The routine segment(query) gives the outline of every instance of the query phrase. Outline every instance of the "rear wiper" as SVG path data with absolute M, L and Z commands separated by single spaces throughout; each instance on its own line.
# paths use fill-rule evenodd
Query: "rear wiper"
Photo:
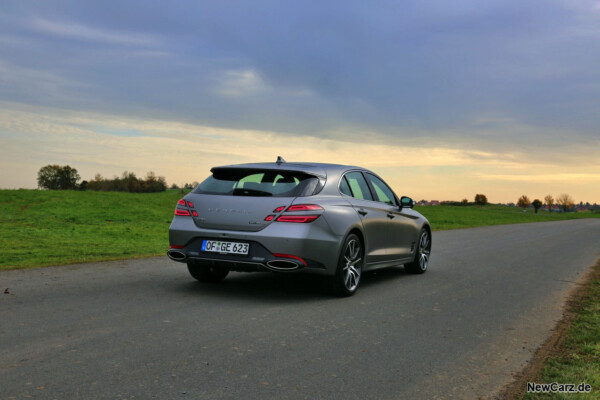
M 237 188 L 233 190 L 233 195 L 244 196 L 272 196 L 272 193 L 264 191 L 253 189 L 252 189 Z

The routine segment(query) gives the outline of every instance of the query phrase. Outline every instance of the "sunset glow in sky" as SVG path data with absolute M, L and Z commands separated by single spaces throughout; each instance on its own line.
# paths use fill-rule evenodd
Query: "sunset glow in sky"
M 600 202 L 600 1 L 523 1 L 288 2 L 276 1 L 166 2 L 74 1 L 28 2 L 6 0 L 0 10 L 0 188 L 35 187 L 37 169 L 46 164 L 72 165 L 88 181 L 97 173 L 110 178 L 127 170 L 143 176 L 151 169 L 172 184 L 204 180 L 213 165 L 275 160 L 279 154 L 289 161 L 312 161 L 359 165 L 376 171 L 400 194 L 419 199 L 460 200 L 483 192 L 491 202 L 515 202 L 521 194 L 542 199 L 547 194 L 569 193 L 578 201 Z

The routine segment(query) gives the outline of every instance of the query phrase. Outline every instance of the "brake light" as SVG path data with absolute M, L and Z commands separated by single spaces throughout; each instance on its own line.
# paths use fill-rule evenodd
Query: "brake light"
M 281 206 L 279 207 L 278 207 L 274 210 L 273 211 L 274 213 L 278 213 L 282 211 L 287 207 L 285 206 Z
M 185 200 L 181 199 L 179 200 L 178 201 L 178 205 L 186 206 L 186 204 Z
M 187 210 L 185 210 L 175 209 L 175 215 L 182 216 L 190 216 L 190 212 Z
M 192 214 L 194 217 L 198 217 L 198 213 L 194 210 L 192 210 Z
M 282 222 L 303 223 L 309 223 L 315 221 L 321 215 L 302 215 L 304 216 L 296 215 L 281 215 L 275 220 L 278 222 Z
M 307 263 L 301 258 L 297 256 L 288 254 L 283 254 L 275 253 L 273 254 L 275 257 L 284 258 L 288 258 L 293 259 L 299 261 L 305 266 L 307 266 Z
M 194 206 L 194 204 L 193 203 L 188 201 L 187 203 L 190 208 L 193 208 Z
M 265 219 L 265 221 L 272 221 L 274 219 L 275 215 L 268 215 Z
M 303 204 L 301 205 L 292 205 L 287 208 L 286 212 L 297 211 L 322 211 L 323 209 L 321 206 L 312 204 Z

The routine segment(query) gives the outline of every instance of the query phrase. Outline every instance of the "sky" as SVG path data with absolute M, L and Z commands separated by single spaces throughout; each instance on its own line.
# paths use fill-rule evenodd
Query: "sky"
M 88 181 L 98 173 L 108 178 L 131 170 L 141 177 L 151 170 L 171 183 L 202 181 L 216 165 L 273 161 L 280 155 L 288 161 L 332 162 L 367 167 L 382 176 L 398 195 L 431 200 L 472 200 L 477 193 L 486 194 L 490 202 L 515 202 L 522 193 L 533 199 L 567 192 L 578 202 L 600 202 L 600 0 L 514 1 L 437 0 L 425 1 L 181 1 L 0 1 L 0 188 L 35 188 L 37 171 L 46 164 L 71 165 Z

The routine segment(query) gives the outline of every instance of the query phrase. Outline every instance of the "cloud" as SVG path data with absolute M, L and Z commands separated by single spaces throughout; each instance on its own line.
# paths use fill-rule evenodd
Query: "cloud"
M 600 175 L 597 173 L 563 173 L 558 171 L 555 173 L 521 174 L 493 174 L 477 173 L 473 175 L 479 179 L 488 180 L 495 180 L 513 182 L 564 182 L 575 183 L 580 182 L 586 184 L 592 184 L 596 182 L 600 182 Z
M 75 23 L 63 21 L 52 21 L 40 18 L 35 18 L 29 23 L 33 29 L 45 34 L 65 38 L 77 40 L 90 41 L 121 45 L 148 46 L 153 46 L 161 43 L 158 39 L 152 35 L 143 34 L 128 32 L 122 32 L 104 29 L 100 29 Z
M 600 45 L 598 2 L 590 1 L 474 1 L 418 1 L 336 4 L 309 0 L 295 3 L 268 0 L 221 2 L 171 3 L 151 0 L 143 4 L 110 0 L 86 2 L 36 3 L 8 0 L 0 11 L 0 102 L 52 108 L 54 117 L 68 114 L 68 125 L 90 112 L 99 128 L 113 132 L 112 141 L 151 120 L 165 132 L 179 128 L 179 137 L 143 128 L 143 140 L 174 140 L 193 145 L 196 135 L 209 135 L 205 145 L 224 159 L 228 154 L 243 158 L 242 151 L 221 152 L 214 135 L 231 139 L 255 132 L 254 140 L 268 141 L 271 150 L 278 146 L 310 144 L 300 155 L 310 157 L 313 144 L 327 157 L 344 162 L 372 163 L 377 158 L 380 168 L 425 168 L 476 168 L 477 162 L 489 169 L 488 175 L 511 175 L 528 168 L 571 168 L 568 174 L 587 173 L 599 157 L 600 53 L 592 51 Z M 362 155 L 363 146 L 381 156 Z M 65 129 L 52 122 L 50 130 Z M 80 125 L 87 135 L 94 130 Z M 488 179 L 498 184 L 509 181 Z
M 0 159 L 13 166 L 10 174 L 4 175 L 0 181 L 0 186 L 34 186 L 36 173 L 41 166 L 52 163 L 68 164 L 78 169 L 83 179 L 89 179 L 97 173 L 107 176 L 119 175 L 125 170 L 143 174 L 150 170 L 167 177 L 168 182 L 182 183 L 202 180 L 213 166 L 234 163 L 272 161 L 280 154 L 289 161 L 327 162 L 364 166 L 380 173 L 398 192 L 426 198 L 458 199 L 483 190 L 496 201 L 509 201 L 523 190 L 539 187 L 538 191 L 568 191 L 577 197 L 591 200 L 600 198 L 597 182 L 600 175 L 600 166 L 587 167 L 583 174 L 581 164 L 554 162 L 536 164 L 503 152 L 486 152 L 436 146 L 421 147 L 402 144 L 394 145 L 362 143 L 311 136 L 290 136 L 271 131 L 229 129 L 156 119 L 142 119 L 86 112 L 69 112 L 58 109 L 25 106 L 0 102 L 0 138 L 8 144 L 0 149 Z M 596 150 L 589 149 L 580 156 L 592 156 Z
M 237 71 L 227 71 L 223 73 L 222 79 L 217 90 L 217 92 L 225 96 L 240 97 L 255 94 L 264 89 L 264 84 L 254 70 L 247 70 Z

